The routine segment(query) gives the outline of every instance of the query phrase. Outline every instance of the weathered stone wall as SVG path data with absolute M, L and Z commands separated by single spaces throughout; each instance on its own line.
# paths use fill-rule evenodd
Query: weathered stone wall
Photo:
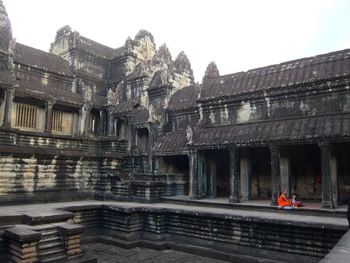
M 16 133 L 0 132 L 0 142 L 2 146 L 2 151 L 0 157 L 0 175 L 1 181 L 0 188 L 1 202 L 18 202 L 72 200 L 91 198 L 101 190 L 106 191 L 103 179 L 106 174 L 113 178 L 117 175 L 120 168 L 121 161 L 121 157 L 125 152 L 126 148 L 125 141 L 119 141 L 112 139 L 81 139 L 65 138 L 53 136 L 47 137 L 42 136 Z
M 301 226 L 279 223 L 266 222 L 255 218 L 253 223 L 249 218 L 203 213 L 167 209 L 167 211 L 148 208 L 122 208 L 105 205 L 107 206 L 84 209 L 75 208 L 69 209 L 75 213 L 74 222 L 88 226 L 88 230 L 84 235 L 84 240 L 92 240 L 98 236 L 103 236 L 110 242 L 130 244 L 136 244 L 140 241 L 146 244 L 156 246 L 160 241 L 171 246 L 178 243 L 178 248 L 183 249 L 187 246 L 209 249 L 213 252 L 218 251 L 239 256 L 248 256 L 263 259 L 267 259 L 288 262 L 317 262 L 329 252 L 346 230 L 325 229 L 321 226 Z
M 50 157 L 48 156 L 15 154 L 7 155 L 2 154 L 0 158 L 0 170 L 1 186 L 0 190 L 1 196 L 1 202 L 12 202 L 16 201 L 29 202 L 30 200 L 43 201 L 81 199 L 84 195 L 90 199 L 93 194 L 94 188 L 99 177 L 98 161 L 92 159 L 57 156 Z
M 272 119 L 281 119 L 302 116 L 312 116 L 316 115 L 344 113 L 350 111 L 350 94 L 348 90 L 349 86 L 345 82 L 344 86 L 338 89 L 330 87 L 324 87 L 320 90 L 311 92 L 304 91 L 299 93 L 292 91 L 282 96 L 273 97 L 268 95 L 265 97 L 255 96 L 253 95 L 249 98 L 239 100 L 229 103 L 219 101 L 211 103 L 202 103 L 203 110 L 199 109 L 203 116 L 204 122 L 208 125 L 228 125 Z
M 96 42 L 86 38 L 82 36 L 77 32 L 72 32 L 71 28 L 67 26 L 57 31 L 55 42 L 51 43 L 50 53 L 61 56 L 69 61 L 70 65 L 74 69 L 75 73 L 82 75 L 88 76 L 93 79 L 107 79 L 109 71 L 109 65 L 108 61 L 109 57 L 112 53 L 112 49 L 102 45 Z

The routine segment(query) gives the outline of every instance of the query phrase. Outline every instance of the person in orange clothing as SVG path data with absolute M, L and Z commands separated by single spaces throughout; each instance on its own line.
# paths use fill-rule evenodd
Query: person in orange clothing
M 285 189 L 279 197 L 278 200 L 278 205 L 283 208 L 286 207 L 291 207 L 292 203 L 292 201 L 291 200 L 287 198 L 287 192 Z

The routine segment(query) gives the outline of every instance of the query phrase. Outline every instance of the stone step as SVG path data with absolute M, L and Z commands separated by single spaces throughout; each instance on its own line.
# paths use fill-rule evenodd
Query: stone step
M 42 244 L 46 244 L 52 242 L 60 242 L 61 240 L 61 238 L 57 236 L 53 236 L 55 237 L 49 237 L 43 238 L 42 236 L 40 242 L 39 240 L 39 245 Z
M 68 261 L 70 263 L 98 263 L 97 259 L 94 257 L 84 256 L 80 258 L 75 258 Z
M 66 255 L 64 254 L 65 255 L 60 255 L 53 257 L 45 259 L 40 259 L 40 262 L 43 263 L 60 263 L 67 262 L 67 260 L 68 260 Z
M 40 251 L 50 250 L 55 248 L 59 249 L 63 249 L 63 246 L 61 240 L 59 240 L 57 241 L 45 243 L 39 243 L 38 248 L 39 246 L 39 251 L 42 252 Z
M 60 257 L 66 257 L 65 251 L 63 247 L 59 247 L 61 248 L 55 248 L 42 251 L 43 250 L 39 250 L 39 257 L 40 261 L 44 262 L 45 260 L 49 260 L 53 258 Z

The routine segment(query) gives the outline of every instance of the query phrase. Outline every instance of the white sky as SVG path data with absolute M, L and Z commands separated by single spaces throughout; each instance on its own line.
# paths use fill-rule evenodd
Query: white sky
M 191 61 L 197 82 L 201 80 L 209 61 L 215 61 L 222 75 L 299 58 L 347 48 L 350 48 L 350 0 L 146 0 L 101 0 L 97 1 L 89 0 L 3 0 L 10 17 L 14 36 L 18 42 L 47 51 L 55 36 L 57 29 L 65 25 L 69 25 L 80 34 L 111 47 L 116 48 L 124 44 L 127 36 L 133 37 L 142 28 L 152 32 L 158 47 L 165 42 L 174 57 L 183 49 Z

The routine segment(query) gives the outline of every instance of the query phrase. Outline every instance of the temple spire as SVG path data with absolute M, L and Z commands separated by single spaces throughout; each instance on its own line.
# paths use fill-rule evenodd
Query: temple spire
M 220 77 L 220 74 L 216 64 L 213 60 L 207 67 L 203 80 L 210 79 L 216 79 Z

